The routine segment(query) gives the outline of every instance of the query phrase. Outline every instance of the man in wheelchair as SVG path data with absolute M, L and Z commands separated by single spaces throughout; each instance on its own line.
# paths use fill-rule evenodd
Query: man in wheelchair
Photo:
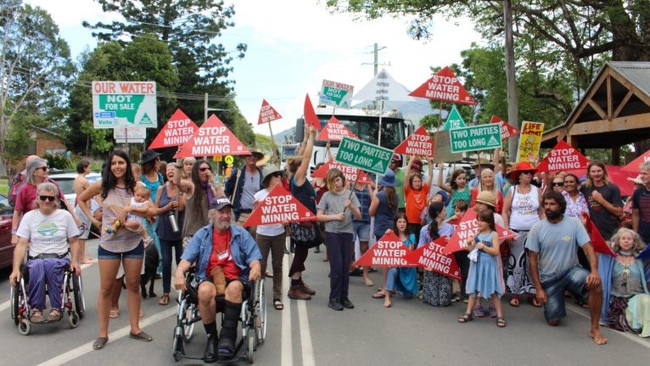
M 20 223 L 16 233 L 19 239 L 14 251 L 13 268 L 9 278 L 11 285 L 15 286 L 20 276 L 20 269 L 28 250 L 28 259 L 26 265 L 29 270 L 28 293 L 29 306 L 32 310 L 30 321 L 35 324 L 45 321 L 43 314 L 46 303 L 46 284 L 51 306 L 47 321 L 59 321 L 62 316 L 62 290 L 65 271 L 69 264 L 77 276 L 82 272 L 78 260 L 79 256 L 78 241 L 79 230 L 71 214 L 67 211 L 59 208 L 58 188 L 52 183 L 46 182 L 37 186 L 36 208 L 26 213 Z
M 261 253 L 255 241 L 248 231 L 231 223 L 233 218 L 232 205 L 227 197 L 218 197 L 211 202 L 209 216 L 212 223 L 203 227 L 194 234 L 187 248 L 185 248 L 175 274 L 174 285 L 175 289 L 185 291 L 186 287 L 185 274 L 193 263 L 197 265 L 196 275 L 198 298 L 198 308 L 208 339 L 203 359 L 207 363 L 216 362 L 218 358 L 226 359 L 234 357 L 237 337 L 237 328 L 243 300 L 242 296 L 245 286 L 261 278 Z M 220 336 L 217 338 L 216 319 L 216 296 L 225 296 L 224 317 Z

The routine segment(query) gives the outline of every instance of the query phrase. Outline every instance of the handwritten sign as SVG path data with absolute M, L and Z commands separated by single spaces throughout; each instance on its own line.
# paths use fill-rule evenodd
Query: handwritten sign
M 544 124 L 536 122 L 523 121 L 520 136 L 517 161 L 534 161 L 537 156 L 539 156 L 539 152 L 544 128 Z

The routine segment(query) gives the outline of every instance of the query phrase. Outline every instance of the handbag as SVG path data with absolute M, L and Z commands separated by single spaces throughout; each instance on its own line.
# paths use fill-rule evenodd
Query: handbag
M 319 245 L 323 242 L 322 234 L 317 226 L 312 222 L 300 222 L 296 223 L 291 223 L 291 237 L 295 242 L 297 246 L 309 248 L 315 247 Z

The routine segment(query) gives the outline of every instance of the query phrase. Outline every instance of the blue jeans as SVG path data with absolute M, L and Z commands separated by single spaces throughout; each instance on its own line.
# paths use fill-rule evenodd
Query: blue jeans
M 330 273 L 330 299 L 343 299 L 348 298 L 349 282 L 349 269 L 351 261 L 351 256 L 353 244 L 353 233 L 334 233 L 326 232 L 326 241 L 329 255 Z

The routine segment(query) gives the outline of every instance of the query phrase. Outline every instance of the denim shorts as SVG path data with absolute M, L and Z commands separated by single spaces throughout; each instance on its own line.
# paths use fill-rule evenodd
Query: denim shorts
M 353 230 L 354 238 L 358 237 L 360 242 L 361 241 L 368 242 L 370 238 L 370 223 L 353 221 Z
M 545 305 L 545 318 L 548 320 L 558 320 L 566 316 L 565 305 L 565 298 L 564 294 L 565 290 L 569 290 L 574 294 L 582 297 L 583 300 L 587 301 L 588 291 L 585 286 L 587 277 L 590 271 L 578 266 L 574 266 L 567 271 L 562 275 L 552 280 L 542 283 L 542 287 L 547 295 L 547 302 Z
M 137 246 L 133 249 L 129 251 L 125 252 L 117 253 L 109 251 L 101 247 L 101 244 L 98 248 L 98 259 L 121 259 L 125 258 L 142 259 L 144 258 L 144 245 L 142 239 Z

